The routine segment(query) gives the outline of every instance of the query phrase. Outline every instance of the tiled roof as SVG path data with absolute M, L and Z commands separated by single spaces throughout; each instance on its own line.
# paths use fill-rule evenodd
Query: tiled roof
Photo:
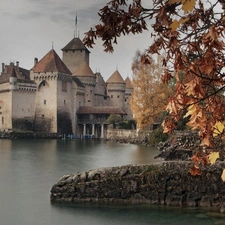
M 85 88 L 85 87 L 82 83 L 79 78 L 73 76 L 72 78 L 75 83 L 76 83 L 78 87 L 82 87 Z
M 87 63 L 88 62 L 84 62 L 73 74 L 73 76 L 79 76 L 77 77 L 82 76 L 94 76 L 95 78 L 95 75 Z
M 130 78 L 128 76 L 125 80 L 126 84 L 126 89 L 133 89 Z
M 71 74 L 70 70 L 68 69 L 64 63 L 60 58 L 55 51 L 55 50 L 52 49 L 32 68 L 33 72 L 39 73 L 50 72 L 59 72 L 67 74 Z
M 11 77 L 15 77 L 18 78 L 18 82 L 19 80 L 22 81 L 22 79 L 24 83 L 29 83 L 31 82 L 30 78 L 30 74 L 29 70 L 16 66 L 12 63 L 9 65 L 4 66 L 6 67 L 6 71 L 1 73 L 0 79 L 0 83 L 5 83 L 9 82 L 9 78 Z
M 30 79 L 30 71 L 26 69 L 20 67 L 16 67 L 14 68 L 18 68 L 19 74 L 20 72 L 25 79 Z
M 100 107 L 85 106 L 79 107 L 77 114 L 115 114 L 126 115 L 126 113 L 122 108 L 116 107 L 112 107 L 108 106 Z
M 89 52 L 90 52 L 84 45 L 80 39 L 78 38 L 73 38 L 65 47 L 61 49 L 62 51 L 73 50 L 85 50 Z
M 110 77 L 106 82 L 107 83 L 125 83 L 125 82 L 122 77 L 118 71 L 117 69 Z

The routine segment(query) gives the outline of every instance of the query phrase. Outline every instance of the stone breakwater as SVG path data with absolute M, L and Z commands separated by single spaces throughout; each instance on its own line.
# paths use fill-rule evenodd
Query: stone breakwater
M 184 162 L 164 162 L 159 164 L 145 165 L 127 165 L 119 167 L 114 167 L 91 170 L 86 172 L 80 172 L 73 174 L 64 176 L 52 187 L 50 198 L 52 202 L 56 201 L 77 202 L 101 202 L 124 203 L 142 203 L 178 206 L 220 206 L 222 209 L 225 202 L 225 184 L 221 179 L 222 170 L 225 166 L 225 163 L 218 163 L 202 170 L 203 174 L 200 176 L 194 176 L 190 175 L 189 171 L 191 164 L 190 162 Z

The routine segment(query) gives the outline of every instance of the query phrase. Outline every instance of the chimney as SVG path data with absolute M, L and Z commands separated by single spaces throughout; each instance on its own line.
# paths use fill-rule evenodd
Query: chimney
M 2 73 L 6 72 L 5 71 L 5 63 L 2 63 Z
M 19 67 L 19 61 L 16 61 L 16 66 Z
M 34 65 L 35 67 L 38 62 L 38 58 L 34 58 Z

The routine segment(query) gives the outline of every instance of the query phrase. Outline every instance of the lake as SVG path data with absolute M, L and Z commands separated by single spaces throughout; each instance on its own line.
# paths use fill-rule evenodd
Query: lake
M 164 225 L 186 225 L 193 224 L 200 225 L 225 224 L 225 218 L 213 209 L 168 207 L 162 206 L 136 205 L 119 205 L 97 204 L 84 203 L 82 204 L 57 203 L 51 204 L 50 199 L 50 190 L 52 186 L 58 179 L 64 175 L 103 167 L 118 166 L 128 164 L 143 164 L 160 162 L 160 159 L 156 160 L 153 157 L 158 154 L 158 149 L 147 146 L 140 146 L 95 140 L 83 140 L 65 139 L 67 140 L 18 139 L 12 140 L 0 139 L 0 225 L 82 225 Z

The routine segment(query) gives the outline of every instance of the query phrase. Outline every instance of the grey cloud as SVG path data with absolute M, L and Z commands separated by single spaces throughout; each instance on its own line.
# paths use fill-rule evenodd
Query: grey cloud
M 25 20 L 30 19 L 28 20 L 32 19 L 36 19 L 42 17 L 43 17 L 44 14 L 41 12 L 34 11 L 30 11 L 22 14 L 17 14 L 19 15 L 15 16 L 22 20 Z
M 56 23 L 62 23 L 60 24 L 70 23 L 74 21 L 77 11 L 78 17 L 78 21 L 82 21 L 83 24 L 88 24 L 90 28 L 90 22 L 95 24 L 99 22 L 99 18 L 97 13 L 108 1 L 104 0 L 100 0 L 96 2 L 91 2 L 91 4 L 89 0 L 84 0 L 78 3 L 72 0 L 57 0 L 59 1 L 53 0 L 25 0 L 24 7 L 27 9 L 22 12 L 24 13 L 16 13 L 11 15 L 21 20 L 34 19 L 38 18 L 43 17 L 49 18 L 51 22 Z M 71 24 L 72 27 L 75 24 Z

